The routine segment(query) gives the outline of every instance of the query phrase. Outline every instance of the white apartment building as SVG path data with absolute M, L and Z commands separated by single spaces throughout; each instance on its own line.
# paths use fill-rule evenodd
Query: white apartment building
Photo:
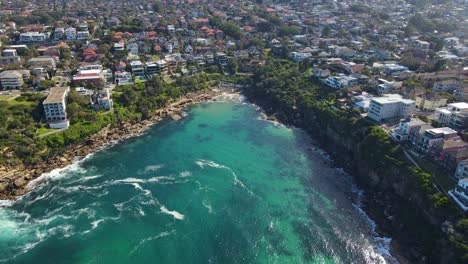
M 368 113 L 368 117 L 378 122 L 386 120 L 405 117 L 410 116 L 414 112 L 415 108 L 415 101 L 408 99 L 403 99 L 400 95 L 396 94 L 387 94 L 382 97 L 378 97 L 372 98 L 370 104 Z
M 448 125 L 452 116 L 460 112 L 468 112 L 468 103 L 462 102 L 458 102 L 456 103 L 448 104 L 448 106 L 447 107 L 439 108 L 436 109 L 434 117 L 434 120 L 443 125 Z
M 28 33 L 21 33 L 19 39 L 19 41 L 24 42 L 45 42 L 50 37 L 50 33 L 31 32 L 26 32 Z
M 67 120 L 66 107 L 66 99 L 69 91 L 69 87 L 54 87 L 50 89 L 48 97 L 44 100 L 43 105 L 46 118 L 48 122 L 50 128 L 60 129 L 63 128 L 68 128 L 70 122 Z
M 77 33 L 76 28 L 70 27 L 65 30 L 65 35 L 67 40 L 76 40 L 77 37 Z
M 76 39 L 79 40 L 88 40 L 90 35 L 88 31 L 78 31 L 76 35 Z

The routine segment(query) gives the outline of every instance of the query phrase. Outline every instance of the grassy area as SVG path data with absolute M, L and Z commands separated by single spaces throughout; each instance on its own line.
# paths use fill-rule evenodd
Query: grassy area
M 51 129 L 44 127 L 39 128 L 36 132 L 37 135 L 42 135 L 50 132 L 55 131 L 55 129 Z
M 0 101 L 6 101 L 14 97 L 11 95 L 0 95 Z
M 160 59 L 160 56 L 158 55 L 152 55 L 152 60 L 155 61 Z
M 34 104 L 34 102 L 24 101 L 11 100 L 7 102 L 9 103 L 8 104 L 12 106 L 15 105 L 30 105 Z

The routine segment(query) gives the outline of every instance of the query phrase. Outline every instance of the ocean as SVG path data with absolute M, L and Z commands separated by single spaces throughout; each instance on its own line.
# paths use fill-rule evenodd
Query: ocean
M 260 109 L 243 101 L 240 96 L 225 96 L 218 101 L 193 105 L 187 111 L 187 116 L 179 121 L 166 120 L 153 126 L 144 135 L 129 139 L 99 151 L 65 168 L 54 170 L 31 183 L 32 191 L 16 201 L 0 201 L 0 262 L 5 263 L 396 263 L 389 250 L 390 238 L 379 237 L 374 230 L 375 225 L 360 207 L 363 192 L 356 187 L 352 177 L 333 165 L 332 161 L 304 131 L 263 120 Z

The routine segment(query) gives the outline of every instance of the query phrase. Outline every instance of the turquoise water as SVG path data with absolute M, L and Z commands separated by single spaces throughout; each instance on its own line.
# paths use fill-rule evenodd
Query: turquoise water
M 389 241 L 375 236 L 371 223 L 356 205 L 358 197 L 350 176 L 331 166 L 328 159 L 302 131 L 260 120 L 261 113 L 253 106 L 235 100 L 201 104 L 191 107 L 186 118 L 178 121 L 166 121 L 153 127 L 144 135 L 103 150 L 72 166 L 43 175 L 49 182 L 36 187 L 33 192 L 0 209 L 0 260 L 6 263 L 384 263 L 390 259 L 384 250 Z

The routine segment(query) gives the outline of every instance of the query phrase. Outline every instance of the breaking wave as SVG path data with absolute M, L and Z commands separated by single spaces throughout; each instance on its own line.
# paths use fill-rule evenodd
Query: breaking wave
M 161 206 L 160 209 L 161 212 L 165 214 L 171 215 L 176 219 L 180 220 L 184 220 L 185 216 L 182 214 L 176 211 L 172 211 L 168 210 L 165 206 Z

